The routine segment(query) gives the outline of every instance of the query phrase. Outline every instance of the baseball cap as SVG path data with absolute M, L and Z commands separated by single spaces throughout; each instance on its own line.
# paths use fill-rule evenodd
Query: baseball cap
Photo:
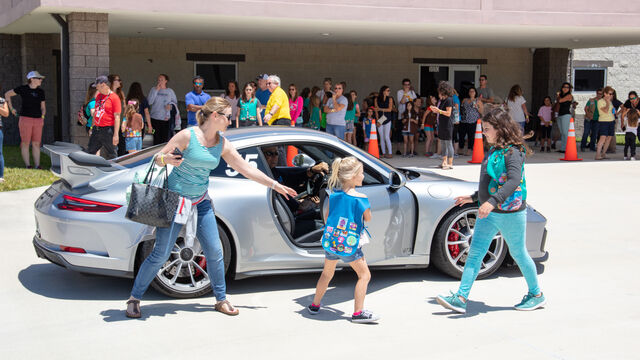
M 256 80 L 267 80 L 269 75 L 267 74 L 261 74 L 256 77 Z
M 93 84 L 93 85 L 91 86 L 96 87 L 97 84 L 105 83 L 107 84 L 109 83 L 108 78 L 108 77 L 104 75 L 99 75 L 101 76 L 96 77 L 96 79 Z
M 34 70 L 35 71 L 30 71 L 27 75 L 27 79 L 36 78 L 44 79 L 46 77 L 42 75 L 39 72 Z

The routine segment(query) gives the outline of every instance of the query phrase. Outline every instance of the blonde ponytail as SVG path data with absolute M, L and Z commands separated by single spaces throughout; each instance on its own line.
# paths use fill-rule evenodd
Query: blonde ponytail
M 343 183 L 350 180 L 358 174 L 358 173 L 363 167 L 362 163 L 353 156 L 342 158 L 337 158 L 333 160 L 332 166 L 331 173 L 330 177 L 328 181 L 328 185 L 329 189 L 333 189 L 339 186 L 341 187 Z
M 331 190 L 335 188 L 336 188 L 339 183 L 339 170 L 342 159 L 340 158 L 335 158 L 332 164 L 331 174 L 330 177 L 328 181 L 328 186 Z

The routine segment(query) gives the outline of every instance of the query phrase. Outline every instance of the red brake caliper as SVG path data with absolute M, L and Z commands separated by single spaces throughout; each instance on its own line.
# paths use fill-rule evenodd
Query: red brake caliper
M 201 259 L 197 262 L 198 264 L 201 268 L 206 270 L 206 258 L 203 256 L 201 256 Z M 196 270 L 194 276 L 198 276 L 199 275 L 203 273 L 200 270 L 196 268 Z
M 460 249 L 458 244 L 453 244 L 455 245 L 448 245 L 449 250 L 452 257 L 454 258 L 458 256 L 460 252 Z M 457 241 L 461 238 L 460 237 L 457 233 L 451 232 L 448 236 L 448 240 L 449 242 L 453 242 Z M 453 229 L 458 230 L 459 232 L 460 227 L 458 223 L 454 224 Z

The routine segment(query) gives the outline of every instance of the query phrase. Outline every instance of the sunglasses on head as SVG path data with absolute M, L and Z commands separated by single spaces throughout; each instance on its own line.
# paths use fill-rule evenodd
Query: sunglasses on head
M 272 156 L 278 156 L 279 154 L 279 152 L 277 151 L 266 151 L 264 152 L 265 156 L 271 157 Z

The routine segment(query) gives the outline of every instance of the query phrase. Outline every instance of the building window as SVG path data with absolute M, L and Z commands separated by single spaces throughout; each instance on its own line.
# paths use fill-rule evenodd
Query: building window
M 204 90 L 216 93 L 225 91 L 227 83 L 230 81 L 235 81 L 237 78 L 237 63 L 217 62 L 196 62 L 194 65 L 194 75 L 201 75 L 204 79 Z
M 593 92 L 600 88 L 604 87 L 606 84 L 606 68 L 575 68 L 573 77 L 574 81 L 574 91 L 579 92 Z

